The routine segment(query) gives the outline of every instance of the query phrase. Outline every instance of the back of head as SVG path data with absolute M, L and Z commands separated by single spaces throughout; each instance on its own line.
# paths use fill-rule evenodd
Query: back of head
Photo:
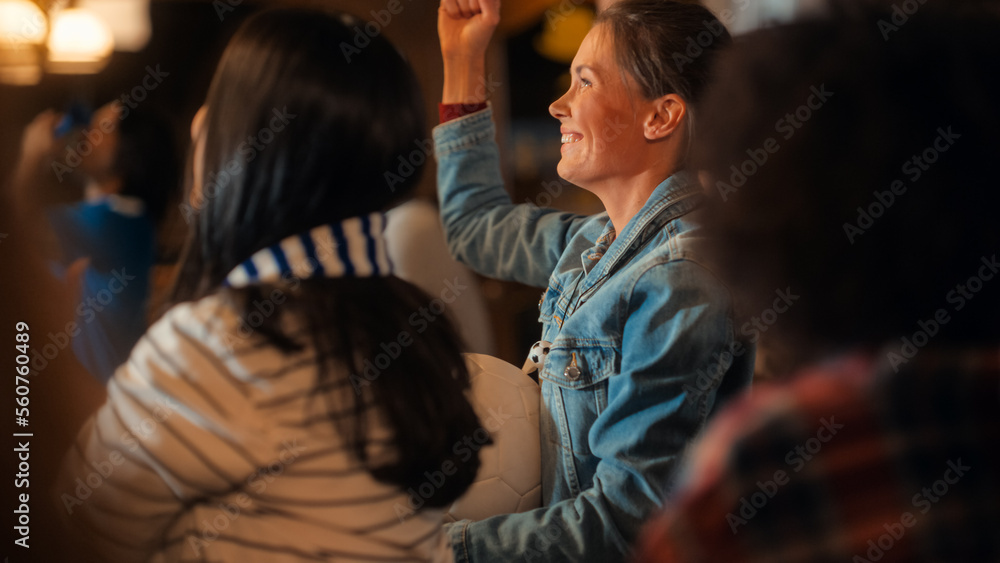
M 411 67 L 385 38 L 375 37 L 358 53 L 345 54 L 342 45 L 354 46 L 354 28 L 365 23 L 350 16 L 297 10 L 272 10 L 251 17 L 236 34 L 222 56 L 207 97 L 204 167 L 201 182 L 203 197 L 197 221 L 202 257 L 207 260 L 204 283 L 215 287 L 230 270 L 255 251 L 308 228 L 385 208 L 416 185 L 416 173 L 389 188 L 384 175 L 399 155 L 413 151 L 413 142 L 426 138 L 424 113 L 419 86 Z
M 470 485 L 479 466 L 478 456 L 460 463 L 451 448 L 480 425 L 463 392 L 470 386 L 459 339 L 447 318 L 439 317 L 414 334 L 412 316 L 432 300 L 414 286 L 393 276 L 360 278 L 346 277 L 295 280 L 290 284 L 260 284 L 238 289 L 220 289 L 227 274 L 256 252 L 319 226 L 382 210 L 417 185 L 417 174 L 387 184 L 385 175 L 399 155 L 411 152 L 425 137 L 425 116 L 418 83 L 411 67 L 385 38 L 375 35 L 366 46 L 355 48 L 355 35 L 366 23 L 347 15 L 284 8 L 259 13 L 245 21 L 224 52 L 208 94 L 204 131 L 204 156 L 193 226 L 173 301 L 193 300 L 220 291 L 233 301 L 244 319 L 256 302 L 269 302 L 273 289 L 281 289 L 283 302 L 252 331 L 282 351 L 314 347 L 320 375 L 316 389 L 334 389 L 332 410 L 354 412 L 335 421 L 353 452 L 378 480 L 408 488 L 420 486 L 423 473 L 455 460 L 457 471 L 425 505 L 446 506 Z M 367 447 L 370 404 L 395 438 L 392 460 L 377 466 Z M 406 335 L 412 343 L 371 379 L 367 366 Z M 287 320 L 306 329 L 304 335 L 288 330 Z
M 730 270 L 732 285 L 746 294 L 746 315 L 759 315 L 773 305 L 776 290 L 798 296 L 770 330 L 809 356 L 848 346 L 876 347 L 926 329 L 935 344 L 967 346 L 999 340 L 1000 282 L 996 259 L 1000 246 L 996 215 L 1000 202 L 993 163 L 1000 151 L 1000 61 L 1000 13 L 989 1 L 909 3 L 906 12 L 886 1 L 832 2 L 825 15 L 741 37 L 718 69 L 720 78 L 701 109 L 704 120 L 696 160 L 716 198 L 715 219 L 723 235 L 721 253 Z

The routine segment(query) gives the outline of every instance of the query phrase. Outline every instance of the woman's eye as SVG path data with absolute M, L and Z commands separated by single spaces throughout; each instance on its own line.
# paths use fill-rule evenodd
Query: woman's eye
M 592 85 L 592 84 L 589 80 L 581 78 L 580 80 L 581 82 L 581 87 L 588 87 Z

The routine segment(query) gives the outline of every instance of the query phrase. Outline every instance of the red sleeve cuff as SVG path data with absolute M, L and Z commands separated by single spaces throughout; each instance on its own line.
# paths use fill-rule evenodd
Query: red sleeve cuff
M 449 104 L 439 103 L 439 119 L 442 124 L 455 119 L 486 109 L 488 106 L 486 102 L 474 104 Z

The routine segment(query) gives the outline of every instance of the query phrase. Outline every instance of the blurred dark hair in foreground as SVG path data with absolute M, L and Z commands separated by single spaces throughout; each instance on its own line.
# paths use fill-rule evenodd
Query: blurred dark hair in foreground
M 1000 234 L 995 217 L 1000 206 L 994 161 L 1000 152 L 1000 62 L 1000 13 L 996 3 L 899 0 L 895 3 L 832 1 L 827 14 L 739 38 L 718 69 L 718 80 L 705 105 L 697 161 L 714 200 L 711 220 L 722 235 L 718 254 L 752 324 L 786 355 L 782 371 L 796 376 L 778 385 L 757 385 L 753 395 L 720 413 L 689 452 L 683 474 L 662 514 L 651 521 L 637 550 L 640 563 L 723 561 L 878 561 L 882 563 L 1000 560 L 996 531 L 1000 509 L 996 478 L 1000 473 L 1000 394 L 1000 286 Z
M 991 1 L 909 3 L 920 8 L 909 14 L 887 2 L 844 2 L 833 2 L 822 17 L 743 36 L 720 64 L 717 83 L 702 108 L 703 125 L 696 163 L 715 199 L 714 219 L 723 234 L 721 250 L 733 287 L 745 294 L 745 315 L 759 315 L 772 305 L 776 290 L 789 290 L 801 298 L 770 328 L 805 361 L 840 348 L 896 343 L 923 330 L 936 345 L 996 343 L 1000 338 L 1000 274 L 996 257 L 1000 252 L 998 171 L 996 165 L 1000 150 L 1000 7 Z

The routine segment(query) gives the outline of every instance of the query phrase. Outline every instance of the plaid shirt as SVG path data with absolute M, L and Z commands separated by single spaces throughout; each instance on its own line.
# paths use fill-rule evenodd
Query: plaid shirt
M 637 550 L 640 562 L 755 562 L 834 561 L 850 563 L 928 561 L 969 562 L 1000 561 L 1000 351 L 946 353 L 927 349 L 896 372 L 879 356 L 854 355 L 807 371 L 786 386 L 756 387 L 753 396 L 722 413 L 693 450 L 668 509 L 649 523 Z

